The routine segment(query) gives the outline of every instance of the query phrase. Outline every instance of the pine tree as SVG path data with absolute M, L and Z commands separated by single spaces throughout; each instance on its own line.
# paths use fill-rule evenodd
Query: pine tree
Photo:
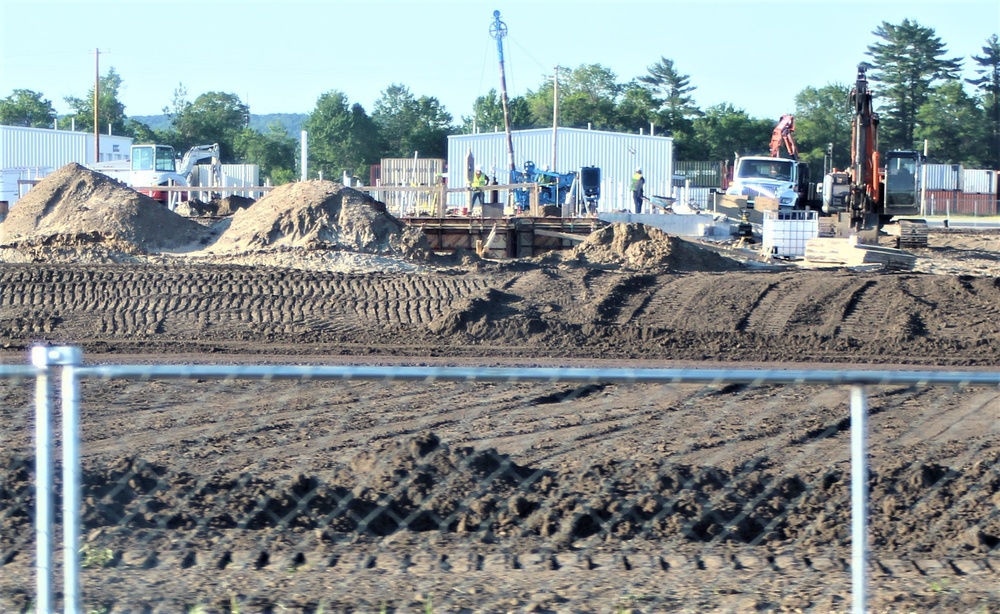
M 924 104 L 937 81 L 956 79 L 961 67 L 961 58 L 942 58 L 947 52 L 944 45 L 933 29 L 924 27 L 915 21 L 906 18 L 898 26 L 884 21 L 872 33 L 884 41 L 869 45 L 866 54 L 873 58 L 873 68 L 868 77 L 874 82 L 881 82 L 883 87 L 875 89 L 876 103 L 882 116 L 883 128 L 880 138 L 884 148 L 911 149 L 915 147 L 914 136 L 918 109 Z

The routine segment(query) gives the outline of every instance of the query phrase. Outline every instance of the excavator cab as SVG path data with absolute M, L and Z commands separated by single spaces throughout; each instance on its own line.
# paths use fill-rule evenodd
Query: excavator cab
M 915 151 L 893 151 L 886 154 L 884 198 L 884 215 L 910 215 L 919 214 L 918 182 L 919 178 L 920 154 Z

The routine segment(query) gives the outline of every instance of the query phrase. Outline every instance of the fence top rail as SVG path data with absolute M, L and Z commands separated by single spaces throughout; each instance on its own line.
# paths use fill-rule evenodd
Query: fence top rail
M 36 377 L 42 373 L 42 370 L 35 366 L 23 365 L 0 365 L 0 378 L 8 379 L 23 378 L 32 378 Z
M 89 379 L 146 379 L 289 380 L 478 381 L 527 382 L 636 383 L 703 383 L 878 385 L 905 385 L 1000 386 L 1000 371 L 807 370 L 609 368 L 528 368 L 355 366 L 135 365 L 76 366 L 75 371 L 77 377 Z

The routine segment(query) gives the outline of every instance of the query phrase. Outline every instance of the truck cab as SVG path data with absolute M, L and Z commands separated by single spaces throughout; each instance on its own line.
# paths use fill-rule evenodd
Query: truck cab
M 726 191 L 726 195 L 745 196 L 749 199 L 760 196 L 776 200 L 780 209 L 789 209 L 803 206 L 804 201 L 800 186 L 809 185 L 808 166 L 791 159 L 763 156 L 748 156 L 738 158 L 735 165 L 732 182 Z

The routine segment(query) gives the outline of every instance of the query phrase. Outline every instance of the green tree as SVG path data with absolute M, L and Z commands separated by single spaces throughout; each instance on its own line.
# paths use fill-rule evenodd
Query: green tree
M 832 167 L 843 169 L 849 166 L 851 159 L 851 134 L 852 110 L 849 102 L 850 88 L 842 83 L 832 83 L 820 88 L 806 87 L 797 94 L 795 100 L 795 137 L 802 160 L 809 163 L 814 177 L 819 177 L 823 169 L 823 164 L 828 146 L 832 144 Z
M 382 157 L 410 157 L 417 151 L 421 157 L 447 158 L 447 137 L 452 131 L 451 126 L 452 116 L 448 114 L 436 98 L 424 96 L 417 98 L 404 85 L 392 84 L 386 89 L 375 103 L 371 119 L 377 127 L 381 142 Z
M 237 162 L 255 164 L 259 166 L 262 177 L 269 179 L 273 185 L 288 183 L 295 179 L 296 152 L 296 142 L 279 123 L 272 123 L 265 134 L 247 127 L 235 139 L 234 146 Z
M 989 130 L 985 114 L 976 101 L 965 92 L 960 81 L 955 80 L 947 82 L 934 90 L 917 112 L 918 125 L 915 136 L 920 140 L 927 139 L 930 146 L 931 158 L 942 163 L 962 164 L 978 167 L 984 166 L 990 153 Z
M 994 34 L 987 39 L 987 44 L 982 48 L 983 56 L 972 55 L 972 59 L 979 67 L 974 70 L 980 76 L 975 79 L 967 79 L 967 82 L 977 87 L 981 94 L 982 103 L 989 124 L 988 131 L 990 138 L 989 154 L 985 162 L 988 168 L 1000 169 L 1000 42 L 998 35 Z
M 472 134 L 476 130 L 480 132 L 503 131 L 505 126 L 501 99 L 497 90 L 491 89 L 486 95 L 477 97 L 473 104 L 473 111 L 471 116 L 463 118 L 462 132 L 466 134 Z M 531 113 L 526 100 L 522 97 L 513 97 L 508 99 L 508 109 L 512 131 L 530 127 L 533 122 Z
M 156 132 L 147 125 L 131 118 L 127 120 L 124 129 L 124 135 L 132 137 L 135 143 L 157 143 L 162 142 Z
M 118 99 L 122 79 L 111 66 L 106 76 L 98 78 L 98 120 L 101 132 L 106 134 L 109 125 L 113 134 L 126 135 L 126 122 L 125 107 Z M 92 131 L 94 127 L 94 87 L 90 87 L 86 98 L 65 97 L 65 101 L 73 110 L 72 118 L 77 130 Z
M 181 152 L 194 146 L 219 143 L 222 161 L 234 160 L 234 143 L 237 137 L 249 124 L 249 108 L 234 94 L 218 92 L 208 92 L 199 96 L 191 103 L 178 99 L 175 91 L 175 112 L 172 118 L 172 144 Z
M 915 21 L 904 19 L 901 24 L 896 25 L 883 21 L 872 33 L 883 41 L 869 45 L 866 54 L 872 57 L 875 70 L 868 76 L 872 81 L 882 83 L 883 87 L 877 93 L 876 103 L 882 116 L 880 139 L 884 149 L 913 149 L 915 145 L 916 116 L 918 110 L 926 101 L 936 82 L 958 78 L 957 74 L 961 67 L 961 58 L 942 58 L 947 52 L 940 38 L 936 36 L 933 29 L 924 27 Z
M 612 129 L 616 123 L 616 110 L 617 100 L 624 86 L 616 82 L 616 75 L 608 69 L 598 64 L 588 64 L 572 70 L 558 67 L 559 88 L 558 113 L 560 126 L 582 128 L 590 126 L 602 130 Z M 530 91 L 525 95 L 537 126 L 552 126 L 553 108 L 555 80 L 549 75 L 537 91 Z
M 657 123 L 665 130 L 690 134 L 692 121 L 703 113 L 695 104 L 691 93 L 697 88 L 690 85 L 690 77 L 679 73 L 672 60 L 661 56 L 660 60 L 648 68 L 648 74 L 638 77 L 638 81 L 648 87 L 653 94 L 657 107 Z
M 326 178 L 339 179 L 344 171 L 359 177 L 367 177 L 369 165 L 377 163 L 380 157 L 377 127 L 360 104 L 350 104 L 345 94 L 339 91 L 331 91 L 319 96 L 316 107 L 303 125 L 309 136 L 310 161 L 309 168 L 316 174 L 322 172 Z
M 694 120 L 693 125 L 695 138 L 703 147 L 696 159 L 711 160 L 732 160 L 735 154 L 745 155 L 762 153 L 767 151 L 775 121 L 751 118 L 744 110 L 734 108 L 730 103 L 721 103 L 706 109 L 704 115 Z
M 624 85 L 617 106 L 615 114 L 615 122 L 611 129 L 618 131 L 632 133 L 637 133 L 641 130 L 649 131 L 651 124 L 657 125 L 657 115 L 658 103 L 655 99 L 651 90 L 633 81 Z M 660 132 L 666 131 L 660 126 L 655 131 Z
M 56 113 L 50 100 L 43 99 L 42 94 L 26 89 L 15 89 L 9 97 L 0 100 L 0 124 L 14 126 L 48 128 L 53 126 L 56 118 Z

